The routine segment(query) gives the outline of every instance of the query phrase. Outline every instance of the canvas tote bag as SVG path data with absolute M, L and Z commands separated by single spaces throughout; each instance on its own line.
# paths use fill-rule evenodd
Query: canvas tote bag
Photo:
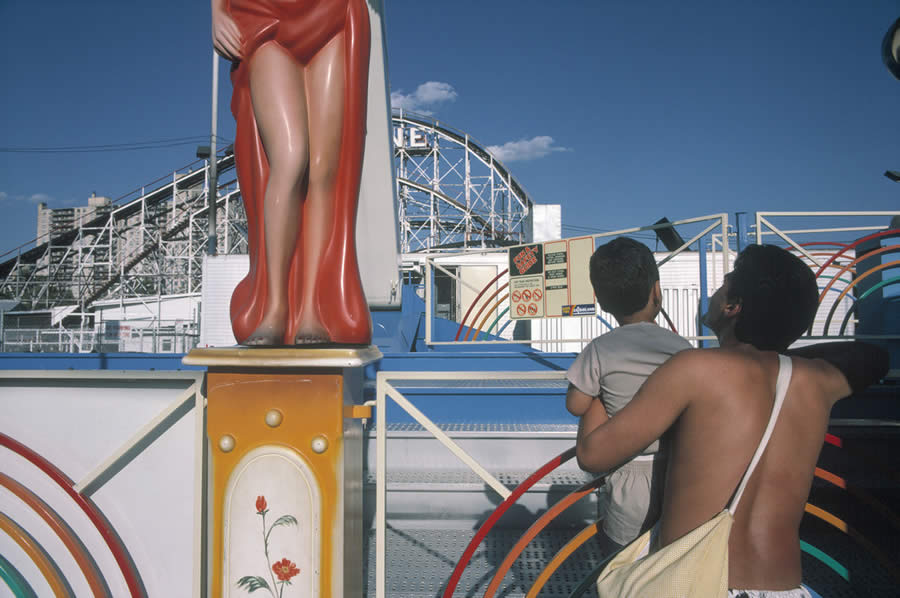
M 606 566 L 596 581 L 599 598 L 709 598 L 726 596 L 728 587 L 728 542 L 734 513 L 747 483 L 764 451 L 773 430 L 791 378 L 792 366 L 790 358 L 779 355 L 779 371 L 776 383 L 776 398 L 766 430 L 729 506 L 713 518 L 674 542 L 648 555 L 653 530 L 649 530 L 622 549 Z

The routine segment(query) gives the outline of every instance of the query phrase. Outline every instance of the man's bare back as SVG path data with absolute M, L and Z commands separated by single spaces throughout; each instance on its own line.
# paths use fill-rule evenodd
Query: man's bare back
M 778 366 L 777 354 L 742 344 L 732 348 L 683 351 L 654 372 L 629 406 L 609 422 L 579 442 L 579 461 L 587 470 L 604 471 L 618 464 L 669 429 L 669 461 L 659 540 L 662 547 L 701 525 L 726 508 L 761 439 L 773 407 Z M 799 529 L 832 404 L 852 391 L 840 371 L 824 361 L 794 358 L 791 383 L 769 445 L 749 482 L 736 513 L 730 539 L 729 564 L 729 587 L 777 590 L 796 588 L 801 580 Z M 594 449 L 601 445 L 606 447 L 602 452 Z
M 782 352 L 810 326 L 819 303 L 814 274 L 804 262 L 779 247 L 752 245 L 742 251 L 720 289 L 711 297 L 703 322 L 715 332 L 721 348 L 681 351 L 654 372 L 626 407 L 609 420 L 596 414 L 603 407 L 592 403 L 579 426 L 576 455 L 583 470 L 605 472 L 628 460 L 665 433 L 668 437 L 668 468 L 658 541 L 663 547 L 705 523 L 727 507 L 762 438 L 773 409 L 779 366 L 778 352 Z M 862 343 L 826 343 L 792 351 L 792 374 L 783 405 L 770 439 L 738 505 L 729 539 L 729 587 L 741 590 L 797 590 L 801 580 L 799 528 L 831 410 L 836 401 L 875 382 L 888 371 L 888 355 L 883 349 Z

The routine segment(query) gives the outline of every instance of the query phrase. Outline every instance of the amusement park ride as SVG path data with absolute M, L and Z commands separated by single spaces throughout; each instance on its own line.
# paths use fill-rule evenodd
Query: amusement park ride
M 420 115 L 388 111 L 379 2 L 334 2 L 342 16 L 316 48 L 288 48 L 298 56 L 326 50 L 369 59 L 361 83 L 346 86 L 344 120 L 358 125 L 359 156 L 332 155 L 337 180 L 325 185 L 348 195 L 323 215 L 301 215 L 334 228 L 316 243 L 301 225 L 286 235 L 269 229 L 261 216 L 277 202 L 266 194 L 269 168 L 253 134 L 215 156 L 220 182 L 210 189 L 207 164 L 197 164 L 117 200 L 112 210 L 69 231 L 1 256 L 0 293 L 12 306 L 1 311 L 0 432 L 0 596 L 445 596 L 589 596 L 600 561 L 593 543 L 599 482 L 578 469 L 572 458 L 577 423 L 564 412 L 565 371 L 586 341 L 612 327 L 613 318 L 575 295 L 583 260 L 601 239 L 644 232 L 668 239 L 667 251 L 657 253 L 664 288 L 662 325 L 671 326 L 698 347 L 714 340 L 696 319 L 739 250 L 751 242 L 779 243 L 810 263 L 821 289 L 818 317 L 801 343 L 857 337 L 889 348 L 893 367 L 885 381 L 835 407 L 801 529 L 805 585 L 821 597 L 891 595 L 900 584 L 897 452 L 900 327 L 897 212 L 715 214 L 567 240 L 535 235 L 537 206 L 508 170 L 467 134 Z M 557 254 L 566 299 L 544 279 L 523 287 L 528 257 Z M 280 295 L 291 318 L 276 331 L 260 331 Z M 235 17 L 243 33 L 266 45 L 267 24 Z M 154 341 L 150 353 L 120 352 L 138 331 Z M 216 210 L 217 255 L 206 255 L 210 207 Z M 321 258 L 310 283 L 291 269 Z M 200 325 L 224 329 L 228 342 L 218 343 Z M 369 308 L 350 315 L 341 306 L 363 300 Z M 299 307 L 307 299 L 315 306 L 312 318 Z M 300 23 L 303 15 L 267 15 Z M 239 278 L 251 274 L 232 299 Z M 288 262 L 271 261 L 280 250 Z

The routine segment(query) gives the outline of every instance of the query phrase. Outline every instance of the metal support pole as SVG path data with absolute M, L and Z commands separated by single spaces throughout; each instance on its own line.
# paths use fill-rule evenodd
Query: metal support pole
M 698 313 L 698 335 L 705 336 L 713 333 L 702 323 L 702 317 L 708 310 L 708 305 L 709 301 L 708 294 L 707 267 L 707 254 L 704 239 L 698 240 L 698 250 L 700 285 L 700 309 Z M 705 344 L 705 340 L 698 340 L 699 348 L 704 348 Z
M 739 254 L 747 245 L 751 244 L 749 233 L 749 227 L 746 212 L 738 212 L 735 214 L 736 218 L 737 240 L 737 250 Z
M 210 144 L 210 151 L 208 203 L 208 236 L 207 253 L 212 256 L 217 255 L 217 230 L 216 213 L 217 191 L 217 107 L 218 85 L 218 54 L 213 50 L 212 68 L 213 72 L 212 85 L 212 110 Z

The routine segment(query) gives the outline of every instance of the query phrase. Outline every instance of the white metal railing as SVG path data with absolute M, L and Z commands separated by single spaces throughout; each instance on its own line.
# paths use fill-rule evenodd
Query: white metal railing
M 206 596 L 205 580 L 206 570 L 205 540 L 206 490 L 204 460 L 206 456 L 205 425 L 206 398 L 203 391 L 204 371 L 165 371 L 31 370 L 0 370 L 0 399 L 13 400 L 13 394 L 6 389 L 16 388 L 19 380 L 29 385 L 37 376 L 49 389 L 70 384 L 75 389 L 95 384 L 103 388 L 117 388 L 120 383 L 127 389 L 143 388 L 142 380 L 150 388 L 158 387 L 161 380 L 183 381 L 187 386 L 157 414 L 143 425 L 75 483 L 73 489 L 86 498 L 97 500 L 96 494 L 137 458 L 174 427 L 184 416 L 193 411 L 195 415 L 191 441 L 194 448 L 192 517 L 193 522 L 192 571 L 192 596 L 197 597 Z M 14 437 L 21 426 L 40 427 L 41 421 L 28 421 L 27 411 L 10 414 L 7 406 L 6 418 L 0 430 Z M 78 410 L 79 396 L 77 390 L 68 390 L 65 404 Z M 79 429 L 64 437 L 63 442 L 78 443 L 85 430 Z M 150 583 L 149 590 L 160 585 L 157 575 L 143 580 Z M 152 564 L 137 559 L 135 566 L 140 570 L 148 567 L 152 570 Z M 153 480 L 149 479 L 147 492 L 153 492 Z M 122 397 L 134 399 L 133 393 L 128 392 Z M 114 484 L 112 493 L 120 491 Z M 81 447 L 71 447 L 78 453 Z M 142 549 L 139 554 L 148 557 Z
M 387 440 L 386 411 L 389 398 L 398 405 L 503 498 L 507 498 L 511 492 L 417 408 L 393 385 L 393 381 L 486 380 L 508 379 L 557 381 L 565 379 L 565 371 L 525 372 L 435 372 L 406 371 L 402 372 L 378 372 L 376 380 L 376 513 L 375 517 L 376 533 L 376 598 L 386 598 L 386 470 Z
M 814 264 L 820 267 L 821 263 L 789 235 L 817 234 L 828 233 L 834 234 L 841 233 L 853 233 L 858 237 L 858 233 L 879 231 L 888 229 L 888 225 L 839 226 L 783 230 L 773 224 L 771 218 L 809 218 L 821 220 L 831 218 L 858 218 L 891 217 L 900 215 L 900 211 L 859 211 L 837 212 L 796 212 L 756 212 L 756 243 L 762 244 L 765 236 L 775 235 L 801 253 Z
M 787 211 L 783 212 L 756 212 L 755 237 L 757 243 L 764 243 L 767 237 L 776 237 L 797 251 L 817 270 L 844 249 L 830 249 L 823 252 L 804 247 L 803 236 L 815 234 L 818 241 L 824 233 L 829 235 L 824 244 L 833 243 L 836 248 L 846 243 L 855 241 L 867 233 L 872 234 L 891 229 L 888 224 L 875 224 L 876 220 L 900 216 L 900 211 L 874 211 L 818 212 Z M 829 296 L 823 297 L 810 334 L 801 337 L 800 342 L 850 337 L 861 340 L 896 339 L 899 335 L 861 335 L 855 333 L 855 320 L 847 321 L 849 333 L 845 335 L 834 335 L 824 328 L 825 313 L 832 313 L 839 318 L 847 315 L 855 298 L 847 294 L 846 289 L 854 283 L 842 282 L 831 286 L 832 290 L 842 291 L 839 297 Z M 855 252 L 843 254 L 848 264 L 859 255 Z M 776 220 L 786 221 L 788 225 L 774 224 Z M 799 222 L 800 226 L 789 228 L 785 227 Z M 829 225 L 836 220 L 840 219 L 839 225 Z M 842 297 L 842 304 L 834 305 Z M 846 226 L 851 222 L 855 226 Z
M 110 336 L 106 333 L 91 329 L 46 328 L 6 329 L 2 331 L 1 350 L 5 352 L 26 352 L 30 353 L 51 352 L 85 353 L 96 352 L 187 353 L 199 343 L 199 333 L 188 330 L 180 331 L 172 327 L 158 328 L 151 326 L 131 328 L 126 336 Z
M 501 254 L 505 254 L 508 249 L 485 249 L 458 253 L 451 255 L 432 255 L 424 257 L 425 342 L 430 345 L 466 345 L 511 344 L 545 345 L 569 343 L 579 343 L 583 344 L 592 340 L 594 336 L 574 338 L 533 338 L 524 340 L 446 341 L 436 340 L 432 337 L 435 299 L 432 292 L 434 269 L 442 272 L 476 293 L 480 292 L 443 265 L 467 256 Z M 727 239 L 729 234 L 729 218 L 727 213 L 719 213 L 667 223 L 618 230 L 590 235 L 595 243 L 600 239 L 684 225 L 705 225 L 701 230 L 659 262 L 661 268 L 692 245 L 717 229 L 716 237 Z M 721 276 L 730 269 L 731 261 L 729 243 L 715 242 L 711 246 L 714 280 L 719 274 L 715 264 L 721 259 Z M 715 337 L 696 335 L 684 337 L 690 340 L 708 340 Z M 577 317 L 570 317 L 565 320 L 577 320 Z

